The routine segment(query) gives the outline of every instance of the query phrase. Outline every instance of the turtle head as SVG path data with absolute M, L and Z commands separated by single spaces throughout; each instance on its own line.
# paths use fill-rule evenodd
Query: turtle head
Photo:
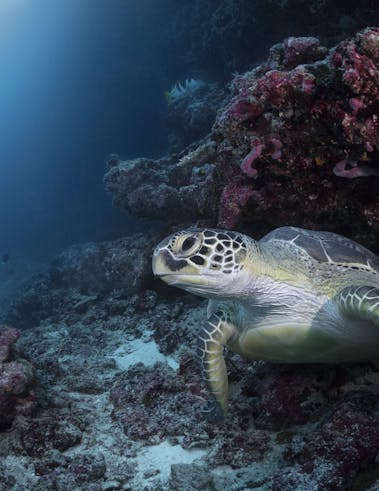
M 199 295 L 210 298 L 232 294 L 236 287 L 236 277 L 242 274 L 248 258 L 248 243 L 254 241 L 241 233 L 212 229 L 189 229 L 172 234 L 161 242 L 154 251 L 152 264 L 154 274 L 170 285 L 178 287 Z

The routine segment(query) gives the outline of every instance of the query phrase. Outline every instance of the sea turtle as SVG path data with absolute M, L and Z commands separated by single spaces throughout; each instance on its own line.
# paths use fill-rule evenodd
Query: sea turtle
M 209 299 L 207 321 L 200 334 L 199 344 L 205 378 L 213 396 L 210 401 L 209 410 L 216 419 L 227 413 L 228 382 L 223 353 L 225 345 L 247 359 L 286 363 L 330 363 L 352 361 L 379 361 L 379 258 L 369 250 L 348 238 L 329 232 L 311 231 L 293 227 L 280 227 L 257 241 L 239 232 L 213 229 L 189 229 L 172 234 L 157 245 L 153 255 L 153 272 L 165 282 Z

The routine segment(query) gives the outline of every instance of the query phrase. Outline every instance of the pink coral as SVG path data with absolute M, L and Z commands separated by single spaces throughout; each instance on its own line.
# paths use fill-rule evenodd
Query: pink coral
M 254 146 L 247 156 L 244 159 L 241 164 L 241 170 L 248 176 L 253 178 L 257 176 L 257 170 L 252 166 L 255 160 L 261 156 L 265 145 L 263 143 L 259 143 L 255 146 Z
M 333 171 L 337 176 L 351 179 L 359 177 L 375 176 L 379 177 L 379 168 L 376 168 L 364 165 L 358 165 L 355 163 L 350 164 L 350 167 L 348 167 L 349 163 L 345 160 L 342 160 L 335 165 Z
M 270 158 L 274 160 L 280 160 L 282 155 L 282 144 L 279 139 L 274 137 L 270 137 L 264 142 L 259 139 L 254 139 L 252 143 L 252 148 L 250 152 L 246 155 L 241 164 L 241 169 L 244 174 L 252 178 L 256 178 L 258 174 L 257 169 L 253 166 L 255 161 L 261 157 Z

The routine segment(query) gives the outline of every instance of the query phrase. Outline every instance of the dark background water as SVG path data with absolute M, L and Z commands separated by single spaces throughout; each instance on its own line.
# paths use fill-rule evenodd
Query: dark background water
M 159 13 L 158 2 L 111 0 L 17 1 L 5 0 L 0 9 L 0 70 L 1 74 L 0 105 L 0 161 L 1 169 L 0 192 L 0 252 L 8 251 L 12 260 L 44 258 L 74 242 L 105 239 L 129 233 L 137 227 L 136 221 L 111 206 L 111 200 L 103 190 L 104 159 L 109 152 L 117 152 L 125 158 L 140 155 L 154 156 L 164 151 L 166 140 L 163 118 L 165 102 L 162 89 L 153 76 L 160 71 L 158 55 L 160 48 L 157 40 L 156 17 Z M 149 15 L 142 14 L 149 7 Z
M 287 1 L 288 7 L 278 10 L 279 1 L 207 0 L 0 0 L 0 166 L 0 253 L 10 253 L 9 265 L 1 269 L 3 277 L 22 264 L 24 269 L 75 242 L 109 239 L 130 233 L 149 224 L 139 222 L 112 206 L 110 197 L 103 190 L 104 161 L 108 153 L 115 152 L 125 158 L 140 156 L 159 156 L 166 151 L 167 135 L 164 122 L 166 106 L 164 92 L 175 82 L 191 77 L 227 81 L 234 70 L 243 70 L 266 57 L 269 46 L 289 35 L 321 35 L 329 45 L 359 28 L 376 12 L 376 2 L 364 0 L 356 8 L 356 2 L 348 1 L 324 2 L 326 8 L 317 12 L 318 2 Z

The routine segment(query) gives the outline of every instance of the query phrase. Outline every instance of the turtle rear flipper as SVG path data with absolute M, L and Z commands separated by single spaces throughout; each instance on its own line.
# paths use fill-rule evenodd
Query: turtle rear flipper
M 207 419 L 213 422 L 218 422 L 222 421 L 227 412 L 228 396 L 228 377 L 223 353 L 224 347 L 232 336 L 236 331 L 236 327 L 231 322 L 227 313 L 223 311 L 219 311 L 211 315 L 201 332 L 199 339 L 199 351 L 203 367 L 203 374 L 212 394 L 212 398 L 209 402 L 205 411 Z
M 374 326 L 379 327 L 379 288 L 370 286 L 350 286 L 341 290 L 334 300 L 339 306 L 341 313 L 351 317 L 371 322 Z

